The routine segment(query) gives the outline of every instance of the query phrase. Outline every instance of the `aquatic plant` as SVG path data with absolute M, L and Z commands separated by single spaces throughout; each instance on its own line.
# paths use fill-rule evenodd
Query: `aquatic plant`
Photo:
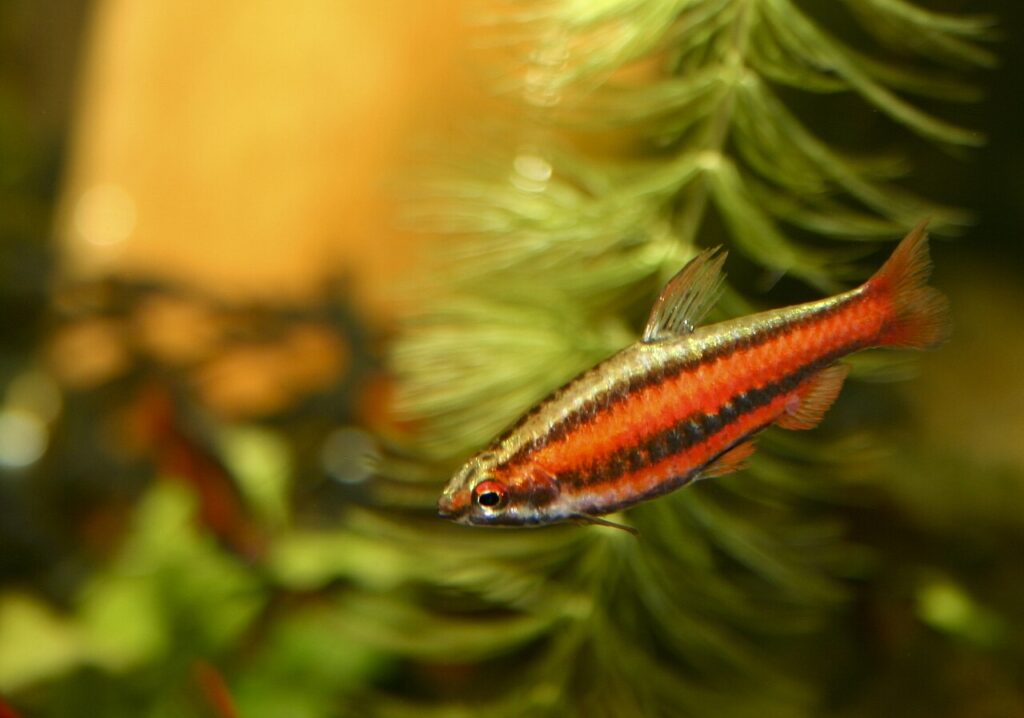
M 440 678 L 458 664 L 458 677 L 381 704 L 383 713 L 430 698 L 438 709 L 473 706 L 489 715 L 562 714 L 570 706 L 578 715 L 802 715 L 816 704 L 815 692 L 795 679 L 821 624 L 843 601 L 842 577 L 859 571 L 859 553 L 845 542 L 827 504 L 839 494 L 835 478 L 855 439 L 825 432 L 799 439 L 770 433 L 749 471 L 703 484 L 630 511 L 642 539 L 595 527 L 497 533 L 438 525 L 429 514 L 432 497 L 448 470 L 557 385 L 633 340 L 658 286 L 701 248 L 722 242 L 740 258 L 721 315 L 741 313 L 773 301 L 763 288 L 783 275 L 820 290 L 833 290 L 859 276 L 855 261 L 874 241 L 895 239 L 925 216 L 939 232 L 965 222 L 965 214 L 916 197 L 911 166 L 899 147 L 918 137 L 944 148 L 979 145 L 983 138 L 921 108 L 942 101 L 974 99 L 974 88 L 937 68 L 992 65 L 989 18 L 942 15 L 902 1 L 852 0 L 828 9 L 784 0 L 624 0 L 598 3 L 552 2 L 517 7 L 527 61 L 515 74 L 531 123 L 502 152 L 472 154 L 430 185 L 435 203 L 417 219 L 458 237 L 439 261 L 425 305 L 402 327 L 393 351 L 398 408 L 413 428 L 397 441 L 405 455 L 431 469 L 407 474 L 396 464 L 387 475 L 421 490 L 423 517 L 401 519 L 387 509 L 366 513 L 364 534 L 401 553 L 416 571 L 402 574 L 401 590 L 351 589 L 363 599 L 399 604 L 360 617 L 363 634 Z

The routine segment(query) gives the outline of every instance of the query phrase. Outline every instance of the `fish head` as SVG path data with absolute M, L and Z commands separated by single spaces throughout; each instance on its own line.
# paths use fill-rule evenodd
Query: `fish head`
M 473 457 L 454 475 L 438 501 L 438 512 L 441 517 L 448 518 L 462 524 L 482 526 L 517 526 L 547 523 L 555 519 L 549 517 L 547 508 L 558 495 L 559 487 L 554 476 L 534 466 L 524 466 L 514 471 L 496 461 L 493 454 L 484 452 Z

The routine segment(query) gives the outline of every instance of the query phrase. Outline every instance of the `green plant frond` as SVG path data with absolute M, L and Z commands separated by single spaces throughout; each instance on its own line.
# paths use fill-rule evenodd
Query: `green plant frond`
M 844 166 L 866 179 L 875 182 L 906 180 L 912 173 L 913 169 L 906 157 L 893 150 L 872 153 L 851 151 L 847 148 L 828 147 L 828 152 L 842 162 Z M 832 176 L 828 171 L 822 171 L 827 176 Z
M 822 61 L 820 54 L 815 48 L 794 46 L 785 35 L 774 30 L 765 9 L 758 11 L 758 22 L 750 38 L 745 64 L 754 73 L 779 84 L 798 88 L 804 91 L 822 94 L 847 91 L 849 87 L 842 77 L 838 76 L 828 64 Z
M 545 79 L 555 93 L 565 86 L 597 77 L 605 81 L 609 73 L 651 54 L 653 48 L 661 48 L 677 22 L 686 22 L 687 15 L 691 13 L 692 26 L 712 19 L 716 11 L 729 12 L 728 0 L 666 0 L 654 3 L 643 0 L 569 0 L 549 4 L 550 13 L 544 27 L 559 29 L 557 34 L 566 39 L 554 66 L 548 59 L 551 55 L 550 50 L 533 51 L 531 60 L 541 69 L 547 69 Z
M 973 87 L 937 70 L 990 63 L 988 20 L 938 15 L 901 0 L 850 0 L 838 10 L 856 15 L 882 41 L 895 32 L 917 34 L 898 62 L 868 44 L 839 41 L 790 0 L 547 0 L 513 7 L 516 43 L 529 45 L 515 81 L 537 124 L 522 143 L 468 153 L 428 186 L 429 200 L 415 217 L 420 226 L 456 237 L 439 255 L 438 284 L 399 331 L 391 352 L 398 415 L 409 433 L 392 439 L 397 460 L 380 465 L 393 481 L 379 483 L 370 508 L 352 509 L 337 536 L 295 536 L 281 581 L 335 591 L 355 640 L 384 655 L 432 665 L 461 661 L 488 679 L 495 664 L 513 679 L 486 684 L 494 690 L 419 702 L 385 693 L 367 696 L 367 715 L 403 715 L 422 705 L 436 715 L 634 715 L 813 716 L 815 701 L 770 654 L 789 651 L 794 635 L 815 630 L 844 600 L 842 580 L 864 571 L 871 558 L 847 543 L 828 513 L 849 466 L 876 462 L 879 448 L 865 432 L 838 438 L 766 431 L 748 470 L 637 506 L 623 520 L 640 531 L 640 539 L 599 526 L 492 532 L 447 524 L 434 517 L 427 488 L 439 493 L 446 475 L 552 389 L 633 341 L 660 286 L 701 247 L 722 242 L 774 276 L 787 273 L 825 292 L 841 290 L 878 268 L 859 261 L 873 245 L 850 240 L 892 239 L 927 216 L 935 229 L 963 224 L 967 215 L 910 195 L 913 167 L 895 149 L 867 147 L 856 136 L 839 148 L 821 138 L 805 105 L 796 113 L 778 85 L 808 93 L 844 93 L 918 135 L 949 145 L 977 145 L 981 137 L 922 111 L 909 97 L 973 100 Z M 722 318 L 778 304 L 745 286 L 730 285 L 714 314 Z M 586 140 L 610 128 L 617 148 L 633 139 L 638 157 L 602 153 Z M 369 563 L 339 555 L 377 541 L 387 549 L 364 551 Z M 858 376 L 872 376 L 871 358 L 855 359 Z M 570 147 L 565 134 L 591 132 Z
M 753 49 L 752 58 L 762 76 L 776 83 L 801 90 L 823 94 L 844 92 L 850 89 L 849 83 L 834 72 L 831 66 L 809 57 L 791 55 L 778 43 L 773 35 L 766 33 L 758 36 Z M 971 102 L 980 99 L 982 91 L 974 85 L 937 75 L 932 71 L 921 70 L 877 60 L 849 46 L 845 52 L 867 75 L 890 89 L 923 97 L 954 102 Z
M 762 182 L 750 181 L 748 187 L 759 205 L 767 208 L 774 218 L 791 226 L 834 239 L 854 241 L 891 241 L 892 237 L 905 230 L 905 226 L 897 222 L 847 207 L 827 197 L 816 197 L 809 200 L 775 189 Z
M 784 673 L 765 663 L 756 653 L 751 651 L 746 641 L 723 630 L 719 626 L 694 617 L 688 612 L 681 611 L 671 592 L 653 590 L 652 585 L 645 585 L 643 590 L 638 593 L 638 610 L 654 615 L 670 615 L 674 617 L 659 624 L 656 636 L 666 651 L 670 651 L 712 679 L 716 675 L 739 672 L 750 677 L 752 682 L 774 686 L 787 685 L 797 692 L 797 684 L 786 677 Z M 637 574 L 636 580 L 654 583 L 653 579 L 645 574 Z
M 697 71 L 707 63 L 700 59 L 703 54 L 702 50 L 707 51 L 716 43 L 721 32 L 731 26 L 736 20 L 739 9 L 736 3 L 731 0 L 724 1 L 712 0 L 698 3 L 687 13 L 681 16 L 669 33 L 668 39 L 672 44 L 668 51 L 672 59 L 670 66 L 672 75 L 678 76 Z
M 643 551 L 639 556 L 630 562 L 627 585 L 635 597 L 624 603 L 628 606 L 630 622 L 622 627 L 626 633 L 651 633 L 662 646 L 692 665 L 699 666 L 714 675 L 738 670 L 767 681 L 784 680 L 778 671 L 757 660 L 749 644 L 749 639 L 735 630 L 735 621 L 752 607 L 738 598 L 735 587 L 723 580 L 713 587 L 705 587 L 702 580 L 694 583 L 693 579 L 701 575 L 700 571 L 664 571 L 661 558 L 654 559 Z M 776 619 L 786 622 L 781 611 L 770 610 L 761 616 L 772 620 L 765 627 L 769 633 L 777 630 Z M 680 597 L 680 586 L 684 586 L 687 595 Z M 793 631 L 791 622 L 784 632 Z M 626 624 L 625 618 L 619 617 L 619 623 Z M 717 621 L 708 620 L 710 616 L 718 617 Z
M 509 647 L 526 643 L 552 628 L 559 619 L 558 615 L 493 614 L 484 619 L 476 618 L 443 617 L 385 593 L 375 595 L 350 593 L 338 599 L 336 615 L 336 629 L 356 643 L 366 644 L 400 657 L 429 661 L 458 656 L 465 661 L 479 661 L 507 651 Z
M 936 12 L 903 0 L 845 0 L 846 4 L 857 8 L 862 12 L 869 13 L 882 18 L 887 18 L 892 22 L 899 21 L 918 30 L 980 40 L 995 40 L 996 17 L 988 14 L 971 15 Z
M 679 131 L 708 116 L 720 100 L 723 84 L 717 67 L 703 69 L 690 75 L 633 85 L 613 84 L 587 96 L 559 115 L 560 122 L 572 127 L 595 130 L 634 126 L 641 124 L 669 124 Z
M 758 33 L 751 43 L 750 62 L 756 67 L 759 75 L 777 84 L 819 94 L 832 94 L 848 91 L 848 84 L 829 69 L 802 57 L 792 57 L 772 33 Z
M 833 150 L 815 137 L 773 97 L 752 84 L 742 98 L 749 102 L 749 113 L 752 118 L 765 114 L 770 115 L 779 135 L 787 137 L 791 148 L 804 156 L 815 173 L 828 180 L 851 197 L 883 217 L 890 218 L 909 228 L 923 217 L 932 217 L 936 225 L 952 225 L 965 223 L 968 217 L 963 213 L 921 200 L 888 183 L 880 183 L 861 169 L 862 165 Z
M 738 92 L 732 138 L 737 154 L 741 156 L 747 167 L 762 178 L 781 188 L 784 192 L 799 196 L 825 194 L 831 187 L 830 177 L 822 172 L 815 162 L 799 145 L 800 138 L 788 137 L 785 133 L 794 122 L 786 122 L 794 118 L 776 115 L 761 115 L 775 108 L 768 108 L 764 94 L 753 80 L 750 87 L 743 88 Z M 780 155 L 774 149 L 788 143 L 789 151 Z
M 589 582 L 585 567 L 601 554 L 594 548 L 601 535 L 563 529 L 538 530 L 527 534 L 503 532 L 504 540 L 465 541 L 469 528 L 453 527 L 434 535 L 418 526 L 385 521 L 361 511 L 353 515 L 352 530 L 294 532 L 284 536 L 281 547 L 271 556 L 270 567 L 275 580 L 295 591 L 323 590 L 342 581 L 352 595 L 401 595 L 433 596 L 432 604 L 454 596 L 469 614 L 482 614 L 500 610 L 548 616 L 554 610 L 559 616 L 572 615 L 588 610 L 594 595 L 585 589 Z M 544 578 L 553 573 L 566 577 L 556 582 Z M 506 651 L 519 641 L 499 642 Z M 448 600 L 453 615 L 458 613 Z
M 879 39 L 903 50 L 915 50 L 921 55 L 951 60 L 984 67 L 993 67 L 997 62 L 995 54 L 976 43 L 995 39 L 995 18 L 985 15 L 966 16 L 934 12 L 901 0 L 844 0 L 847 4 L 869 29 L 874 30 Z
M 594 545 L 595 538 L 607 539 L 605 533 L 578 529 L 569 525 L 526 531 L 495 531 L 482 533 L 470 528 L 436 522 L 436 517 L 387 515 L 365 509 L 354 510 L 347 525 L 354 531 L 369 538 L 376 536 L 394 542 L 401 547 L 415 545 L 418 561 L 425 561 L 446 569 L 461 565 L 477 569 L 484 566 L 495 575 L 500 575 L 503 565 L 516 564 L 543 570 L 570 565 L 577 571 L 578 556 Z M 435 571 L 435 575 L 442 585 L 449 585 L 447 574 Z
M 688 677 L 669 661 L 652 656 L 632 642 L 622 646 L 598 645 L 595 649 L 596 659 L 607 666 L 601 674 L 622 675 L 635 670 L 644 677 L 640 687 L 623 686 L 611 699 L 602 692 L 588 697 L 580 706 L 577 715 L 598 716 L 647 715 L 725 715 L 741 718 L 769 715 L 784 717 L 802 715 L 802 710 L 795 708 L 806 701 L 806 693 L 785 680 L 772 683 L 744 680 L 725 685 L 719 680 L 708 680 L 706 676 Z
M 947 77 L 939 76 L 932 72 L 892 64 L 876 60 L 868 55 L 851 48 L 848 53 L 869 75 L 890 89 L 923 97 L 952 102 L 973 102 L 979 100 L 984 95 L 982 89 L 974 85 Z
M 619 186 L 600 195 L 581 189 L 578 182 L 557 180 L 553 198 L 546 191 L 526 192 L 516 185 L 517 180 L 499 176 L 470 190 L 466 184 L 453 181 L 453 193 L 466 198 L 442 220 L 432 208 L 433 217 L 421 212 L 418 224 L 466 234 L 463 240 L 440 253 L 460 287 L 474 292 L 484 286 L 491 295 L 502 294 L 502 287 L 523 287 L 523 281 L 558 289 L 551 301 L 586 300 L 594 311 L 615 299 L 637 298 L 636 286 L 646 287 L 655 276 L 667 281 L 694 252 L 678 241 L 660 209 L 679 189 L 697 180 L 702 169 L 698 156 L 680 156 L 674 162 L 655 165 L 638 163 L 618 169 Z M 571 176 L 591 176 L 594 168 L 571 167 Z M 482 198 L 504 195 L 505 203 L 486 204 Z
M 684 505 L 687 512 L 698 524 L 715 536 L 722 550 L 751 571 L 774 583 L 781 589 L 812 600 L 836 600 L 842 596 L 842 592 L 834 581 L 823 577 L 820 572 L 810 567 L 802 567 L 796 561 L 788 560 L 773 551 L 775 540 L 770 538 L 760 530 L 737 515 L 723 510 L 693 491 Z
M 826 292 L 836 292 L 840 286 L 832 279 L 836 264 L 825 255 L 800 248 L 780 232 L 767 213 L 756 204 L 755 199 L 748 189 L 742 175 L 733 164 L 723 159 L 717 166 L 707 172 L 707 183 L 716 208 L 731 230 L 736 248 L 762 266 L 784 273 L 789 272 Z
M 392 366 L 399 380 L 395 409 L 399 416 L 428 421 L 417 444 L 435 458 L 450 454 L 455 445 L 463 451 L 482 446 L 540 398 L 586 367 L 599 361 L 630 341 L 630 333 L 624 327 L 588 325 L 586 315 L 576 314 L 557 293 L 544 296 L 543 286 L 518 302 L 483 302 L 475 298 L 453 299 L 443 310 L 415 319 L 397 342 L 392 355 Z M 565 311 L 552 315 L 551 306 L 565 305 Z M 461 380 L 466 376 L 474 376 L 472 383 Z
M 661 286 L 679 270 L 695 253 L 683 250 L 666 225 L 650 228 L 651 236 L 630 246 L 624 246 L 603 255 L 556 265 L 535 263 L 509 266 L 500 272 L 490 267 L 479 266 L 464 277 L 464 286 L 467 291 L 474 291 L 486 286 L 497 295 L 502 295 L 504 287 L 511 289 L 526 282 L 550 282 L 559 286 L 559 295 L 553 300 L 567 302 L 585 302 L 590 316 L 599 318 L 611 308 L 649 302 L 652 291 Z M 504 296 L 514 296 L 514 292 L 508 291 Z
M 471 183 L 454 181 L 450 184 L 452 197 L 439 217 L 419 216 L 421 226 L 434 231 L 470 236 L 451 249 L 449 256 L 465 260 L 469 270 L 507 269 L 512 263 L 528 265 L 536 271 L 546 266 L 558 267 L 587 257 L 602 256 L 620 246 L 634 242 L 658 204 L 665 201 L 677 187 L 696 176 L 699 168 L 692 161 L 653 168 L 648 173 L 633 169 L 634 181 L 625 178 L 616 190 L 596 195 L 582 186 L 579 167 L 572 178 L 554 175 L 548 160 L 528 154 L 510 158 L 504 173 L 484 182 Z M 540 165 L 540 173 L 533 178 L 524 175 L 526 162 L 535 162 Z
M 781 45 L 790 56 L 811 62 L 834 73 L 845 81 L 850 88 L 875 107 L 912 131 L 925 137 L 954 145 L 978 146 L 984 142 L 979 132 L 962 129 L 932 116 L 918 109 L 875 80 L 868 71 L 857 63 L 855 55 L 850 53 L 842 43 L 819 28 L 787 0 L 769 0 L 763 4 L 764 18 Z

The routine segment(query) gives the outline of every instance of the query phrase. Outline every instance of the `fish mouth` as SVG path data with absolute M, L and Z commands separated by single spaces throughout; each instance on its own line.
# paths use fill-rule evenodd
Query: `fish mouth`
M 450 501 L 446 501 L 446 497 L 442 497 L 438 500 L 437 509 L 437 515 L 441 518 L 449 519 L 453 517 L 453 512 Z
M 457 508 L 451 496 L 443 495 L 438 499 L 437 509 L 437 513 L 440 518 L 454 520 L 458 521 L 465 513 L 465 507 Z

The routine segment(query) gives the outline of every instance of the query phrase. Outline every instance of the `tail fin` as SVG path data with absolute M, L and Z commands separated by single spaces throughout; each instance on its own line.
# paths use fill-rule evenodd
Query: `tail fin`
M 926 229 L 927 222 L 922 222 L 904 238 L 886 263 L 867 283 L 872 290 L 890 298 L 891 314 L 880 338 L 880 344 L 886 346 L 925 349 L 935 347 L 949 337 L 950 327 L 948 301 L 939 291 L 926 285 L 931 270 Z

